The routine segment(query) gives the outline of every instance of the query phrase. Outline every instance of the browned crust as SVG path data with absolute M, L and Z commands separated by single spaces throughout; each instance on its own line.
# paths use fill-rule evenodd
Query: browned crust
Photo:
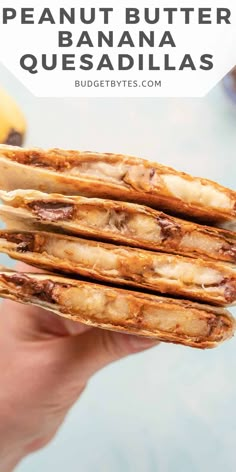
M 236 278 L 235 271 L 225 264 L 200 259 L 196 260 L 181 256 L 149 252 L 144 250 L 112 245 L 63 235 L 43 232 L 11 231 L 1 230 L 0 235 L 0 250 L 13 258 L 50 271 L 59 271 L 69 274 L 76 274 L 103 282 L 112 283 L 150 290 L 188 298 L 206 303 L 211 303 L 221 306 L 230 305 L 236 301 Z M 220 274 L 222 282 L 210 286 L 211 290 L 192 282 L 184 283 L 180 280 L 169 276 L 163 277 L 158 274 L 158 270 L 153 272 L 155 264 L 161 267 L 168 264 L 189 263 L 195 268 L 206 271 L 210 269 L 216 271 Z M 73 254 L 71 259 L 71 248 L 68 243 L 75 243 L 75 247 L 81 245 L 87 253 L 89 247 L 89 254 L 93 247 L 98 253 L 98 257 L 104 257 L 99 255 L 99 249 L 105 249 L 107 253 L 118 257 L 116 271 L 107 266 L 103 269 L 101 262 L 95 263 L 90 260 L 81 258 L 75 262 Z M 53 256 L 51 250 L 46 251 L 45 246 L 52 241 L 56 248 L 61 241 L 65 249 L 64 256 Z
M 96 239 L 120 243 L 135 247 L 177 254 L 181 254 L 191 257 L 198 257 L 234 263 L 236 262 L 236 235 L 231 231 L 200 225 L 179 219 L 147 207 L 129 203 L 108 200 L 79 197 L 72 197 L 54 194 L 50 195 L 35 191 L 17 191 L 12 193 L 0 192 L 0 196 L 7 206 L 0 206 L 0 214 L 6 219 L 10 216 L 17 219 L 22 219 L 26 228 L 34 225 L 35 229 L 57 231 L 84 236 Z M 156 226 L 156 230 L 161 229 L 161 241 L 151 240 L 138 235 L 136 230 L 133 234 L 124 232 L 124 226 L 133 216 L 146 217 Z M 80 220 L 80 214 L 89 214 L 94 211 L 105 211 L 109 218 L 115 215 L 118 222 L 115 230 L 110 227 L 99 228 L 95 225 L 89 225 L 89 217 L 86 222 Z M 197 246 L 188 248 L 181 243 L 185 235 L 190 236 L 206 237 L 220 248 L 216 251 L 205 250 Z M 122 213 L 124 221 L 119 228 L 119 217 Z
M 55 149 L 45 151 L 38 149 L 23 149 L 6 146 L 1 146 L 0 151 L 1 156 L 0 161 L 1 168 L 0 185 L 3 189 L 12 190 L 18 187 L 25 188 L 34 188 L 42 191 L 69 194 L 76 194 L 129 201 L 146 204 L 152 207 L 190 218 L 213 224 L 221 224 L 225 222 L 236 222 L 236 196 L 235 192 L 206 179 L 194 178 L 189 175 L 161 165 L 132 157 L 112 154 L 99 154 L 90 152 L 66 151 Z M 210 206 L 202 204 L 200 200 L 192 203 L 187 203 L 182 199 L 174 196 L 165 185 L 152 184 L 153 172 L 157 178 L 165 174 L 182 177 L 187 182 L 198 182 L 204 186 L 209 184 L 215 189 L 228 196 L 232 203 L 231 209 Z M 115 165 L 121 163 L 130 167 L 137 166 L 142 166 L 145 171 L 150 173 L 150 182 L 143 184 L 139 179 L 133 180 L 123 175 L 123 185 L 102 179 L 92 178 L 82 174 L 78 177 L 64 173 L 80 162 L 110 162 Z M 25 170 L 21 171 L 23 165 Z
M 0 296 L 23 303 L 37 306 L 41 306 L 59 315 L 88 325 L 157 339 L 164 342 L 176 343 L 188 346 L 202 349 L 215 347 L 220 343 L 232 337 L 235 330 L 235 323 L 230 313 L 222 309 L 183 300 L 177 300 L 128 291 L 115 288 L 107 287 L 77 280 L 77 281 L 52 275 L 36 274 L 26 274 L 5 270 L 1 270 L 0 275 Z M 100 313 L 95 313 L 92 308 L 89 314 L 79 312 L 79 303 L 75 313 L 72 308 L 62 304 L 62 300 L 66 300 L 66 291 L 74 287 L 91 291 L 91 297 L 94 290 L 98 291 L 108 298 L 113 299 L 123 297 L 129 305 L 130 315 L 126 322 L 115 323 L 105 316 L 103 320 L 99 319 Z M 181 319 L 181 313 L 190 312 L 198 313 L 199 319 L 205 320 L 209 326 L 209 335 L 196 338 L 178 332 L 178 326 L 175 327 L 175 332 L 164 332 L 149 326 L 147 321 L 143 324 L 143 314 L 146 309 L 155 311 L 157 318 L 159 306 L 161 311 L 164 308 L 174 313 L 177 310 Z

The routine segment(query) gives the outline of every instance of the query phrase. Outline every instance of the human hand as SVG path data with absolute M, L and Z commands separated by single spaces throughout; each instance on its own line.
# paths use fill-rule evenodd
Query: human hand
M 1 452 L 0 465 L 1 472 L 10 472 L 19 461 L 28 454 L 45 446 L 53 438 L 64 419 L 68 411 L 82 393 L 92 375 L 110 363 L 131 354 L 136 353 L 154 346 L 157 342 L 143 338 L 92 328 L 60 317 L 37 307 L 21 305 L 11 301 L 4 301 L 0 308 L 0 374 L 1 378 L 0 405 L 0 448 Z M 19 263 L 18 270 L 36 271 Z

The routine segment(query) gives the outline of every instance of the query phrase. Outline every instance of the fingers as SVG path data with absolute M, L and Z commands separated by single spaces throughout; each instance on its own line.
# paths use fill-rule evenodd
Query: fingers
M 32 273 L 41 273 L 44 272 L 40 269 L 26 264 L 22 262 L 17 262 L 15 269 L 15 270 L 19 272 Z
M 91 328 L 84 325 L 61 317 L 49 311 L 39 307 L 17 303 L 6 299 L 1 305 L 0 310 L 1 315 L 0 320 L 1 327 L 11 333 L 11 335 L 20 340 L 36 340 L 52 337 L 75 336 L 85 332 Z
M 72 335 L 72 336 L 80 334 L 90 329 L 90 328 L 80 323 L 76 323 L 70 320 L 61 317 L 49 311 L 39 307 L 21 304 L 8 300 L 3 302 L 0 309 L 2 314 L 1 323 L 7 324 L 11 329 L 14 335 L 20 338 L 35 340 L 50 336 L 65 336 Z M 38 269 L 20 262 L 16 264 L 16 269 L 20 272 L 42 272 Z
M 79 371 L 80 383 L 86 383 L 91 376 L 96 372 L 107 365 L 128 355 L 140 352 L 158 344 L 157 340 L 117 333 L 100 329 L 94 329 L 76 322 L 65 319 L 41 308 L 28 305 L 22 305 L 11 301 L 7 301 L 2 304 L 1 310 L 3 315 L 7 316 L 11 323 L 16 336 L 27 337 L 31 339 L 41 339 L 49 336 L 58 337 L 53 344 L 54 356 L 70 369 L 75 370 L 76 376 Z M 36 269 L 21 263 L 16 266 L 19 271 L 36 271 Z
M 131 354 L 134 354 L 148 349 L 158 344 L 157 340 L 150 339 L 108 331 L 100 329 L 93 329 L 77 337 L 60 339 L 61 346 L 60 347 L 64 357 L 64 361 L 69 364 L 71 369 L 78 373 L 81 382 L 86 383 L 93 374 L 107 365 L 113 362 L 123 358 Z

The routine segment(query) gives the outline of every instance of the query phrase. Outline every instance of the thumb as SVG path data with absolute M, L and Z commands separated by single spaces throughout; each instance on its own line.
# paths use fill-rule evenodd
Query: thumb
M 61 344 L 60 348 L 62 351 L 65 362 L 70 365 L 70 368 L 76 371 L 77 375 L 79 370 L 80 381 L 86 383 L 92 375 L 107 365 L 113 362 L 123 358 L 131 354 L 135 354 L 153 347 L 159 343 L 157 340 L 149 339 L 142 337 L 118 333 L 101 329 L 93 329 L 78 336 L 64 338 L 59 341 Z

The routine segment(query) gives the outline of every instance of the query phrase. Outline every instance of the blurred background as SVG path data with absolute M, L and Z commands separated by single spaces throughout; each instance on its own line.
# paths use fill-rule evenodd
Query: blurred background
M 73 408 L 59 434 L 49 447 L 25 460 L 16 470 L 20 472 L 64 471 L 75 472 L 194 472 L 216 471 L 234 472 L 236 467 L 236 339 L 212 351 L 203 352 L 179 346 L 163 345 L 110 366 L 94 377 L 78 404 Z M 27 119 L 28 127 L 26 142 L 28 146 L 73 148 L 77 149 L 123 153 L 145 157 L 193 174 L 208 178 L 235 189 L 236 119 L 236 106 L 219 84 L 205 99 L 36 99 L 12 76 L 0 65 L 0 84 L 17 100 Z M 11 264 L 7 258 L 0 256 L 0 264 Z

